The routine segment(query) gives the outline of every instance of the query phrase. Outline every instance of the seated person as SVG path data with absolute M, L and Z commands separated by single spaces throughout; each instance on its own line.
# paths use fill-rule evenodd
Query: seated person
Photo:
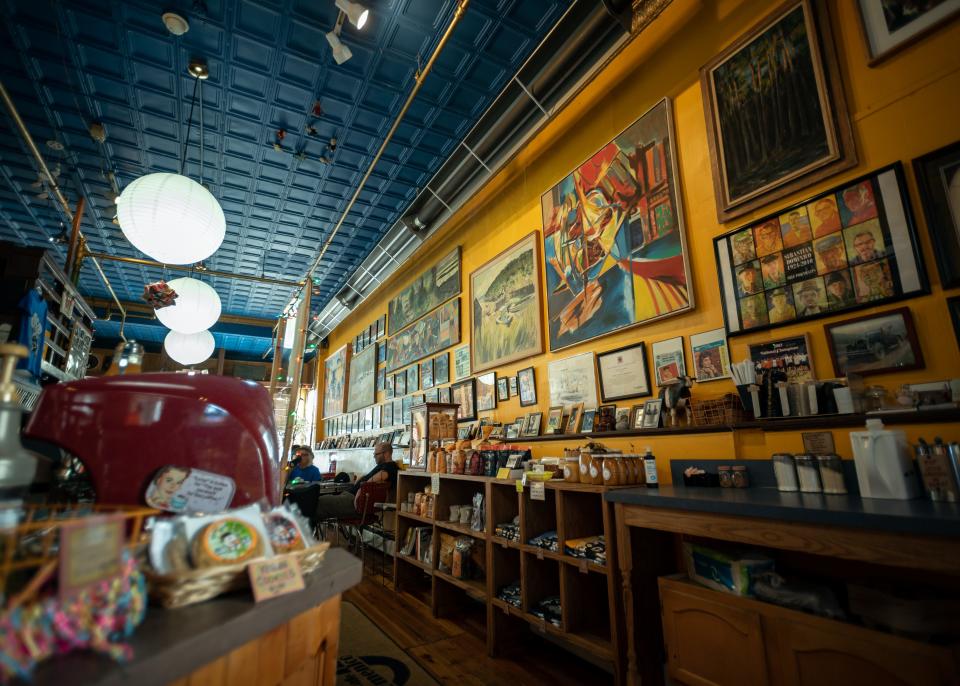
M 388 443 L 379 443 L 374 450 L 374 458 L 377 464 L 373 469 L 341 493 L 324 495 L 319 497 L 315 518 L 319 520 L 352 517 L 358 514 L 354 505 L 355 496 L 362 484 L 367 483 L 388 482 L 391 490 L 395 489 L 397 481 L 398 467 L 392 459 L 392 446 Z
M 288 486 L 293 485 L 295 478 L 303 482 L 319 482 L 322 478 L 319 469 L 313 465 L 314 457 L 312 450 L 306 446 L 298 446 L 294 454 L 294 465 L 288 474 L 287 483 Z

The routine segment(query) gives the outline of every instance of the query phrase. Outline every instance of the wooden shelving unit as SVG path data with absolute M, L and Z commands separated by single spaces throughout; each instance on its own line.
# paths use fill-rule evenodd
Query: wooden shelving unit
M 608 665 L 620 684 L 625 672 L 619 574 L 616 564 L 613 507 L 602 499 L 608 487 L 547 481 L 544 501 L 531 500 L 529 488 L 518 494 L 515 482 L 480 476 L 441 474 L 435 509 L 438 520 L 398 511 L 396 537 L 400 547 L 410 527 L 432 525 L 432 562 L 428 565 L 414 558 L 397 554 L 394 561 L 395 588 L 427 601 L 436 617 L 454 617 L 463 611 L 484 613 L 489 655 L 498 655 L 519 644 L 515 636 L 527 627 L 591 661 Z M 467 535 L 481 542 L 485 567 L 482 579 L 461 580 L 437 569 L 440 534 Z M 565 540 L 604 534 L 607 548 L 607 565 L 602 565 L 563 554 Z M 483 531 L 472 531 L 468 525 L 444 521 L 452 505 L 467 504 L 478 491 L 484 494 L 485 517 Z M 398 503 L 406 502 L 407 494 L 421 491 L 430 484 L 431 473 L 402 471 L 398 480 Z M 559 627 L 530 613 L 538 601 L 553 594 L 560 597 L 563 617 Z M 492 535 L 496 525 L 520 516 L 520 543 Z M 559 552 L 549 551 L 527 544 L 530 539 L 551 529 L 558 532 Z M 515 607 L 496 597 L 501 587 L 520 581 L 521 607 Z

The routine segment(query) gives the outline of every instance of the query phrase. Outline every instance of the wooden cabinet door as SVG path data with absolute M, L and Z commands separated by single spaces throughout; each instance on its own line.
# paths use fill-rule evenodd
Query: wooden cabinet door
M 946 649 L 926 645 L 894 636 L 812 617 L 799 620 L 776 617 L 765 621 L 771 666 L 776 675 L 776 683 L 785 686 L 944 686 L 958 683 L 955 663 Z
M 765 650 L 759 613 L 715 602 L 693 589 L 689 592 L 664 584 L 661 579 L 661 604 L 669 674 L 674 681 L 691 686 L 741 686 L 764 685 L 768 683 Z

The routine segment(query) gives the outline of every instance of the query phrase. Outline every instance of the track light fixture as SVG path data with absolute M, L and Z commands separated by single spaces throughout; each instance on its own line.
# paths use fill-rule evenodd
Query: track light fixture
M 358 30 L 364 27 L 369 17 L 369 10 L 359 3 L 348 0 L 335 0 L 335 5 L 346 15 L 349 20 Z
M 327 40 L 330 45 L 334 59 L 338 65 L 348 61 L 352 56 L 352 52 L 340 39 L 338 35 L 338 28 L 325 34 Z

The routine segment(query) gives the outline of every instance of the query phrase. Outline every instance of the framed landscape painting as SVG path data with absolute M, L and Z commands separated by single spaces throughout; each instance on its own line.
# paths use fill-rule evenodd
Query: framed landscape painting
M 374 346 L 370 346 L 353 356 L 349 370 L 349 380 L 347 392 L 347 411 L 352 412 L 373 405 L 376 400 L 376 350 Z
M 389 318 L 388 322 L 390 335 L 393 336 L 446 301 L 460 293 L 461 289 L 461 266 L 460 246 L 456 248 L 418 276 L 414 281 L 389 302 L 388 309 Z
M 471 273 L 471 290 L 470 294 L 472 335 L 471 340 L 472 368 L 474 373 L 542 353 L 544 348 L 541 317 L 542 301 L 540 283 L 539 235 L 534 231 Z
M 350 345 L 345 345 L 325 359 L 323 417 L 330 417 L 345 413 L 344 403 L 346 395 L 348 366 L 350 354 Z
M 854 143 L 824 0 L 792 0 L 784 3 L 701 69 L 700 73 L 719 222 L 725 222 L 856 164 Z
M 960 0 L 857 0 L 861 23 L 867 47 L 870 66 L 874 65 L 921 39 L 925 35 L 935 30 L 960 15 Z
M 387 371 L 391 371 L 418 361 L 441 350 L 460 342 L 460 300 L 457 298 L 449 301 L 400 333 L 390 338 L 387 343 Z
M 549 343 L 550 351 L 566 348 L 619 330 L 692 309 L 693 299 L 685 242 L 683 217 L 677 175 L 670 100 L 664 99 L 541 196 Z

